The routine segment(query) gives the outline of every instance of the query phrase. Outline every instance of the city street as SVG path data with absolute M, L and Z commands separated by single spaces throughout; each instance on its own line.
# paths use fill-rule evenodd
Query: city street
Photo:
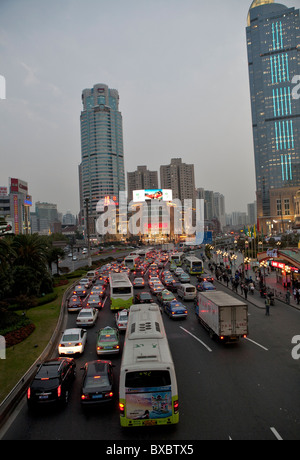
M 109 309 L 108 301 L 99 315 L 96 326 L 88 331 L 88 344 L 83 356 L 77 359 L 77 376 L 68 406 L 60 411 L 42 411 L 33 414 L 28 412 L 25 398 L 12 419 L 9 427 L 2 433 L 3 439 L 27 439 L 114 440 L 168 440 L 172 442 L 179 440 L 273 440 L 277 439 L 292 440 L 300 440 L 299 361 L 292 358 L 292 338 L 300 333 L 300 311 L 279 302 L 272 308 L 270 316 L 265 316 L 264 301 L 257 292 L 249 300 L 249 337 L 236 344 L 224 345 L 212 340 L 207 332 L 198 322 L 194 313 L 194 303 L 186 302 L 189 317 L 185 320 L 173 321 L 164 314 L 164 322 L 175 365 L 179 389 L 180 413 L 180 421 L 177 427 L 122 430 L 119 423 L 118 404 L 117 397 L 113 408 L 102 407 L 88 411 L 83 411 L 80 406 L 79 396 L 81 377 L 81 367 L 85 362 L 96 358 L 95 348 L 96 332 L 100 326 L 114 325 L 114 315 Z M 116 381 L 118 378 L 120 357 L 112 357 Z M 69 314 L 67 327 L 75 325 L 76 314 Z M 232 291 L 222 284 L 217 283 L 217 290 Z

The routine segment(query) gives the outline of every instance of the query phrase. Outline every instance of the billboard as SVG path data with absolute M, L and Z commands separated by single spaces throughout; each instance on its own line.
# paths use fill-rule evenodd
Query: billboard
M 150 200 L 167 201 L 172 201 L 172 190 L 170 189 L 147 189 L 143 190 L 134 190 L 133 193 L 133 202 L 141 202 Z
M 28 183 L 19 179 L 15 178 L 11 178 L 10 189 L 11 193 L 15 192 L 18 193 L 28 194 Z

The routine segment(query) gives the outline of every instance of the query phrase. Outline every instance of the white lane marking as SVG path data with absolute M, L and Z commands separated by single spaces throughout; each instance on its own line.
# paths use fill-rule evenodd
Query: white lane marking
M 212 349 L 211 349 L 203 342 L 197 337 L 187 330 L 181 326 L 180 327 L 180 328 L 190 335 L 195 339 L 201 343 L 209 352 L 212 352 Z
M 260 347 L 266 351 L 268 351 L 268 349 L 263 346 L 262 345 L 247 337 L 245 337 L 245 340 L 247 340 L 255 344 Z
M 278 440 L 283 440 L 283 438 L 282 438 L 274 427 L 270 427 L 270 429 Z

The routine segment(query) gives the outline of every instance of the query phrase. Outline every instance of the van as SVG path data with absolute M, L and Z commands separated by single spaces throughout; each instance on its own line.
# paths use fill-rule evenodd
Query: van
M 186 284 L 182 284 L 178 287 L 177 292 L 178 296 L 182 298 L 184 300 L 193 300 L 196 298 L 197 294 L 197 290 L 195 286 L 194 285 L 185 283 Z
M 92 281 L 96 278 L 97 274 L 97 272 L 95 271 L 91 271 L 87 272 L 87 273 L 86 277 Z

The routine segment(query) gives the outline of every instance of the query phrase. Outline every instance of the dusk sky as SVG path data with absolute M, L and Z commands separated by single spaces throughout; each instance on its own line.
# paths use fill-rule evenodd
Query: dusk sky
M 77 214 L 79 210 L 78 166 L 81 160 L 80 121 L 82 90 L 101 82 L 118 90 L 123 121 L 125 172 L 134 171 L 138 165 L 145 165 L 151 170 L 159 170 L 160 165 L 170 163 L 171 158 L 182 158 L 183 162 L 194 163 L 196 186 L 224 194 L 226 212 L 247 211 L 247 204 L 255 201 L 255 180 L 246 41 L 247 16 L 251 0 L 76 0 L 0 0 L 0 73 L 6 80 L 6 99 L 0 99 L 0 147 L 1 155 L 0 186 L 8 186 L 8 177 L 15 177 L 27 182 L 34 202 L 41 201 L 57 204 L 59 212 Z M 284 5 L 299 8 L 300 0 L 285 0 Z

